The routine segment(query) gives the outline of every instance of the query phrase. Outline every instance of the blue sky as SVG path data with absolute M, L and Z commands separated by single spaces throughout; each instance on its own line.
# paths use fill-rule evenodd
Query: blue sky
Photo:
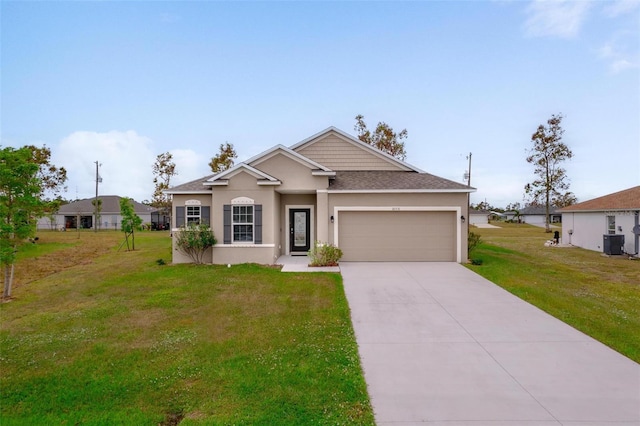
M 473 203 L 485 200 L 498 207 L 523 200 L 523 186 L 533 179 L 533 169 L 525 160 L 532 133 L 553 114 L 564 113 L 564 140 L 576 155 L 566 166 L 574 194 L 584 200 L 640 184 L 640 1 L 331 2 L 1 2 L 1 146 L 46 145 L 52 149 L 54 163 L 69 169 L 68 198 L 93 196 L 96 159 L 102 163 L 100 193 L 131 196 L 139 201 L 150 198 L 153 190 L 151 166 L 157 154 L 170 150 L 177 164 L 176 184 L 208 174 L 208 163 L 222 142 L 234 143 L 241 162 L 277 144 L 289 146 L 332 125 L 354 135 L 354 116 L 362 113 L 370 127 L 383 120 L 399 131 L 407 128 L 407 161 L 433 174 L 461 182 L 467 166 L 466 155 L 473 153 L 472 173 Z

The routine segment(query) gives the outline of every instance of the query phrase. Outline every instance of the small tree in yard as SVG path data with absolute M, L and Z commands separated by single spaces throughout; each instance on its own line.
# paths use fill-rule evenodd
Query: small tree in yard
M 46 147 L 40 148 L 33 146 L 26 146 L 18 149 L 10 147 L 0 149 L 0 268 L 4 273 L 4 284 L 3 299 L 9 299 L 11 295 L 16 254 L 20 246 L 26 242 L 28 238 L 36 234 L 36 220 L 47 213 L 47 208 L 51 208 L 51 204 L 44 199 L 45 192 L 55 193 L 61 189 L 66 179 L 66 170 L 53 165 L 49 162 L 51 151 Z
M 122 231 L 125 232 L 125 238 L 127 246 L 127 250 L 135 250 L 135 230 L 140 230 L 141 228 L 142 220 L 135 212 L 132 199 L 124 197 L 120 199 L 121 217 L 122 215 L 121 225 Z M 131 236 L 131 249 L 129 243 L 129 236 Z
M 217 241 L 210 227 L 206 225 L 200 225 L 190 224 L 186 227 L 182 227 L 177 233 L 176 240 L 176 246 L 178 250 L 188 256 L 197 264 L 202 264 L 204 256 L 207 250 L 215 245 Z
M 551 232 L 549 221 L 550 207 L 554 199 L 568 197 L 563 191 L 569 190 L 569 183 L 566 179 L 566 170 L 560 165 L 565 161 L 573 157 L 573 153 L 562 141 L 563 130 L 561 124 L 563 118 L 562 113 L 551 117 L 547 122 L 548 126 L 540 125 L 531 138 L 533 145 L 525 161 L 535 166 L 534 173 L 538 178 L 525 186 L 525 192 L 532 197 L 532 202 L 544 205 L 546 214 L 545 221 L 546 232 Z

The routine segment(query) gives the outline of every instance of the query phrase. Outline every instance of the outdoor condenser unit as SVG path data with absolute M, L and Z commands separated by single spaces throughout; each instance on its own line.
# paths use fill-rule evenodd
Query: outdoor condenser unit
M 603 248 L 604 254 L 611 255 L 622 255 L 624 251 L 625 235 L 609 235 L 605 234 L 603 237 Z

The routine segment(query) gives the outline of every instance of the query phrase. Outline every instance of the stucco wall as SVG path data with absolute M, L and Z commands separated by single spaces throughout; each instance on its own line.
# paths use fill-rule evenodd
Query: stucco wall
M 598 252 L 603 252 L 603 235 L 608 234 L 608 227 L 607 216 L 611 215 L 615 216 L 616 235 L 625 235 L 625 252 L 632 254 L 636 254 L 635 243 L 635 236 L 633 232 L 635 217 L 633 212 L 629 211 L 627 212 L 579 212 L 563 213 L 562 216 L 563 227 L 562 232 L 562 242 Z M 572 235 L 568 234 L 570 230 L 574 231 Z M 622 228 L 621 232 L 618 227 Z
M 251 163 L 257 169 L 279 179 L 283 183 L 278 186 L 278 191 L 284 192 L 289 191 L 314 191 L 318 189 L 326 189 L 328 186 L 328 176 L 312 176 L 312 169 L 290 158 L 283 154 L 275 154 L 267 159 L 258 163 Z

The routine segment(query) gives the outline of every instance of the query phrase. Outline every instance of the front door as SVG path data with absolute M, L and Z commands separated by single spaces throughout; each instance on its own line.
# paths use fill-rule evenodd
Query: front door
M 310 216 L 310 209 L 306 208 L 297 208 L 295 209 L 290 209 L 289 212 L 290 240 L 290 248 L 291 254 L 302 254 L 308 252 L 310 248 L 311 229 Z

